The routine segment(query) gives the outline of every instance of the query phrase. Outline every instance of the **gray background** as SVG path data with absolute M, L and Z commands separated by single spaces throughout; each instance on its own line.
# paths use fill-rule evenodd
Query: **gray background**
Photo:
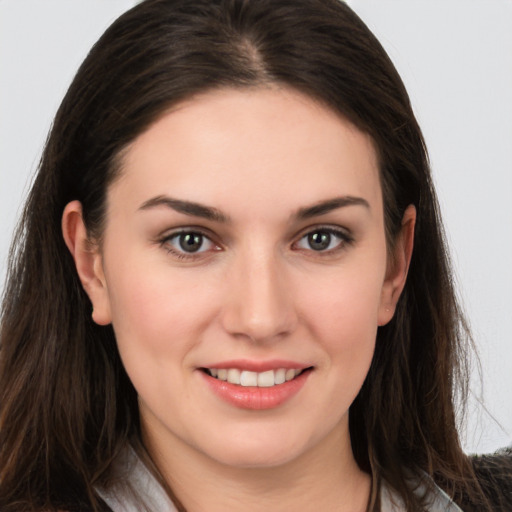
M 512 0 L 351 0 L 350 4 L 378 36 L 402 74 L 427 141 L 447 232 L 457 273 L 458 288 L 472 326 L 483 368 L 483 389 L 475 370 L 468 423 L 462 434 L 467 451 L 484 452 L 512 443 L 512 63 Z M 10 237 L 54 113 L 79 64 L 93 43 L 116 16 L 137 2 L 124 0 L 0 0 L 0 275 L 3 280 Z

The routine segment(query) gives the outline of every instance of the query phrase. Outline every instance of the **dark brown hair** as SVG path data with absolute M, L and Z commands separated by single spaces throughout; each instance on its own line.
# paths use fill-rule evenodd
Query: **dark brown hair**
M 122 366 L 112 328 L 97 326 L 91 319 L 91 305 L 81 286 L 72 259 L 63 242 L 60 225 L 63 208 L 75 198 L 82 202 L 85 224 L 92 237 L 101 237 L 107 189 L 120 171 L 119 161 L 124 149 L 172 105 L 203 91 L 225 87 L 243 88 L 275 83 L 301 91 L 328 106 L 372 137 L 379 157 L 388 244 L 392 245 L 406 207 L 414 203 L 418 214 L 414 250 L 408 280 L 393 321 L 379 330 L 373 362 L 365 382 L 350 411 L 350 431 L 354 455 L 360 467 L 374 477 L 369 511 L 378 511 L 378 489 L 383 478 L 401 494 L 408 510 L 422 510 L 421 499 L 414 495 L 406 481 L 410 473 L 430 476 L 456 498 L 466 494 L 477 500 L 480 492 L 458 440 L 453 393 L 466 390 L 467 333 L 458 310 L 424 142 L 400 77 L 382 47 L 361 20 L 339 0 L 146 0 L 119 18 L 100 39 L 81 66 L 58 111 L 12 249 L 1 320 L 0 391 L 0 509 L 5 512 L 17 510 L 103 509 L 94 489 L 112 481 L 112 463 L 129 442 L 142 454 L 136 394 Z

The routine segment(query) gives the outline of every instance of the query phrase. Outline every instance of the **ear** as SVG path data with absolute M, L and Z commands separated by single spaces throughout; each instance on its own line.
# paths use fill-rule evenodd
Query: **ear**
M 396 239 L 392 254 L 389 259 L 386 275 L 382 290 L 381 299 L 378 316 L 378 325 L 382 326 L 388 323 L 393 317 L 398 300 L 405 285 L 413 249 L 415 224 L 416 222 L 416 210 L 414 205 L 409 205 L 405 211 L 402 221 L 401 229 Z
M 79 277 L 83 287 L 90 299 L 93 307 L 92 318 L 98 325 L 108 325 L 111 321 L 111 316 L 109 296 L 103 268 L 102 258 L 98 244 L 91 242 L 88 236 L 83 220 L 81 202 L 73 201 L 65 206 L 62 218 L 62 231 L 65 242 L 74 260 Z

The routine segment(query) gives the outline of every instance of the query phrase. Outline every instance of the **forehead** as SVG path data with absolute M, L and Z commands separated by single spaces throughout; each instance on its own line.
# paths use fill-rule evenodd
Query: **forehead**
M 290 89 L 289 88 L 224 89 L 205 93 L 179 104 L 163 115 L 130 145 L 122 158 L 121 179 L 112 186 L 112 200 L 121 195 L 139 204 L 153 196 L 165 194 L 208 204 L 227 203 L 234 209 L 246 210 L 258 203 L 279 205 L 283 208 L 295 208 L 299 202 L 306 204 L 338 195 L 358 195 L 377 205 L 381 200 L 381 193 L 377 159 L 371 138 L 334 112 L 309 97 Z

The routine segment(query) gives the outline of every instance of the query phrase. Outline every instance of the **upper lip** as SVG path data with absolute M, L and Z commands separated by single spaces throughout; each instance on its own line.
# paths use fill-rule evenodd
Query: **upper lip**
M 286 369 L 296 369 L 303 370 L 312 366 L 313 365 L 287 360 L 276 360 L 278 359 L 264 361 L 260 361 L 241 359 L 243 360 L 233 360 L 217 362 L 203 366 L 203 368 L 228 369 L 237 368 L 235 369 L 250 371 L 259 373 L 271 370 L 275 370 L 283 368 Z

